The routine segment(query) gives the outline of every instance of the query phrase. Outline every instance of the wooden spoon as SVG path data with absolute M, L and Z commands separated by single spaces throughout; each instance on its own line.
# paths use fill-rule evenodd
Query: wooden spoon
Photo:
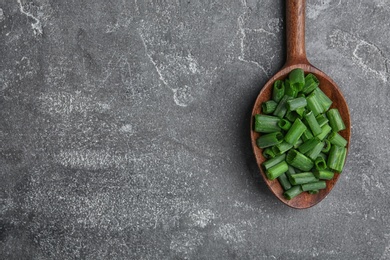
M 262 149 L 258 148 L 256 144 L 256 139 L 261 135 L 253 130 L 253 119 L 255 114 L 261 114 L 261 104 L 266 101 L 271 99 L 272 89 L 273 83 L 277 80 L 282 80 L 286 78 L 291 70 L 298 68 L 302 68 L 306 74 L 313 73 L 319 80 L 321 90 L 333 101 L 332 108 L 338 108 L 347 129 L 339 132 L 348 142 L 348 149 L 350 141 L 350 113 L 346 102 L 340 90 L 334 81 L 324 73 L 310 64 L 306 57 L 305 44 L 305 0 L 286 0 L 286 9 L 287 57 L 286 62 L 282 69 L 278 72 L 265 84 L 257 98 L 252 112 L 251 127 L 251 139 L 252 145 L 258 166 L 265 182 L 276 197 L 281 201 L 287 205 L 294 208 L 301 209 L 308 208 L 318 203 L 328 195 L 336 183 L 340 175 L 337 172 L 332 180 L 327 181 L 327 188 L 322 190 L 317 194 L 308 194 L 306 191 L 291 200 L 285 199 L 283 195 L 283 189 L 277 180 L 272 181 L 267 179 L 265 172 L 261 165 L 265 160 L 262 154 Z

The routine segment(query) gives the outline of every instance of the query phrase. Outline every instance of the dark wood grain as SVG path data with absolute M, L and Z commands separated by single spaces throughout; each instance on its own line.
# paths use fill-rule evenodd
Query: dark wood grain
M 332 180 L 327 181 L 327 188 L 321 191 L 317 194 L 310 194 L 304 192 L 291 200 L 286 200 L 283 195 L 283 189 L 277 180 L 272 181 L 267 179 L 265 172 L 261 165 L 265 160 L 262 154 L 262 149 L 258 148 L 256 144 L 256 139 L 261 135 L 253 130 L 253 118 L 255 114 L 261 113 L 261 103 L 271 99 L 272 87 L 275 80 L 284 80 L 288 75 L 290 71 L 296 68 L 302 68 L 305 73 L 313 73 L 319 80 L 321 90 L 333 101 L 332 108 L 338 108 L 346 126 L 345 130 L 339 132 L 348 142 L 348 149 L 350 144 L 351 128 L 350 115 L 348 106 L 339 88 L 333 80 L 320 70 L 310 64 L 306 57 L 305 44 L 305 0 L 286 0 L 286 7 L 287 58 L 285 64 L 282 69 L 278 72 L 265 84 L 257 98 L 252 112 L 251 129 L 251 139 L 253 149 L 260 172 L 264 179 L 266 184 L 277 198 L 288 206 L 299 209 L 308 208 L 318 203 L 326 197 L 333 188 L 341 174 L 336 173 Z

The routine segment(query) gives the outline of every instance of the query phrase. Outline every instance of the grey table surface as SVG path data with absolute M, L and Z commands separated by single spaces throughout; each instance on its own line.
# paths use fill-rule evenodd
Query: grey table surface
M 0 0 L 0 202 L 0 259 L 390 259 L 390 140 L 390 71 L 390 2 L 386 0 L 308 0 L 306 11 L 306 44 L 309 60 L 338 83 L 349 105 L 352 121 L 352 141 L 345 169 L 337 185 L 325 200 L 308 210 L 294 210 L 280 203 L 270 192 L 261 178 L 250 146 L 249 131 L 250 114 L 254 101 L 262 86 L 283 65 L 285 58 L 284 1 L 266 0 L 185 0 L 76 1 L 72 0 Z

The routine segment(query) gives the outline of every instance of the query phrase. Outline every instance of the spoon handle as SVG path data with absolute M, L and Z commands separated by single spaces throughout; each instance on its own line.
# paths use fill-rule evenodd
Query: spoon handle
M 306 0 L 286 0 L 286 27 L 287 49 L 287 57 L 285 67 L 289 65 L 296 64 L 309 64 L 306 56 L 305 43 L 305 8 Z

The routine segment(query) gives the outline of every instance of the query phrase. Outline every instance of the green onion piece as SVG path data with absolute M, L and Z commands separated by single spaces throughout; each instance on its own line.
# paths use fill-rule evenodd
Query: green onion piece
M 280 80 L 276 80 L 274 83 L 273 87 L 272 98 L 274 101 L 278 103 L 282 98 L 285 94 L 285 87 L 284 82 Z
M 302 90 L 305 84 L 305 81 L 304 72 L 302 69 L 299 68 L 292 70 L 289 74 L 290 85 L 295 87 L 294 88 L 298 90 L 298 92 Z
M 290 165 L 288 165 L 288 169 L 286 173 L 285 173 L 291 183 L 291 175 L 295 174 L 296 172 L 294 168 Z
M 293 147 L 296 149 L 303 143 L 303 140 L 300 138 L 295 144 Z
M 303 155 L 304 154 L 311 150 L 319 144 L 320 144 L 321 141 L 316 138 L 311 138 L 313 139 L 309 139 L 303 143 L 303 144 L 298 147 L 299 153 L 300 151 Z
M 322 130 L 315 117 L 312 111 L 310 111 L 310 112 L 304 115 L 304 118 L 307 123 L 308 124 L 310 129 L 314 136 L 316 136 L 322 132 Z
M 298 92 L 299 92 L 297 88 L 293 85 L 291 85 L 289 79 L 286 79 L 285 82 L 285 95 L 289 96 L 289 97 L 293 98 L 297 97 Z
M 302 138 L 302 140 L 305 142 L 308 140 L 313 138 L 314 137 L 310 130 L 308 129 L 303 133 Z
M 284 195 L 286 199 L 290 200 L 303 192 L 301 186 L 294 186 L 288 190 L 284 192 Z
M 309 190 L 308 193 L 311 194 L 318 194 L 319 192 L 319 190 Z
M 347 140 L 342 137 L 341 135 L 336 132 L 331 132 L 328 136 L 328 138 L 327 138 L 331 144 L 337 145 L 343 147 L 345 147 L 347 144 Z
M 301 187 L 303 191 L 316 190 L 325 189 L 326 187 L 326 182 L 324 181 L 319 181 L 317 182 L 309 183 L 301 185 Z
M 264 133 L 270 133 L 277 132 L 281 130 L 279 126 L 278 127 L 279 118 L 274 116 L 264 115 L 260 114 L 256 114 L 255 117 L 254 131 Z
M 279 144 L 280 143 L 283 141 L 283 134 L 280 132 L 273 132 L 275 133 L 264 134 L 266 135 L 261 135 L 256 141 L 258 147 L 260 148 L 264 148 Z
M 271 148 L 265 148 L 262 153 L 263 155 L 266 159 L 270 159 L 275 157 L 275 154 Z
M 313 173 L 316 178 L 321 179 L 329 180 L 333 179 L 334 175 L 334 172 L 327 170 L 315 170 L 317 171 L 313 171 L 315 172 Z
M 288 166 L 286 162 L 284 161 L 281 162 L 270 168 L 266 171 L 267 178 L 271 180 L 273 180 L 280 176 L 280 175 L 284 173 L 288 170 Z
M 325 144 L 324 142 L 321 142 L 318 144 L 311 150 L 304 154 L 308 157 L 313 160 L 315 160 L 321 152 Z
M 327 166 L 326 162 L 324 158 L 320 156 L 318 156 L 315 160 L 314 162 L 315 166 L 316 169 L 319 170 L 324 170 L 328 167 Z M 318 178 L 317 175 L 316 177 Z
M 313 92 L 317 97 L 319 101 L 323 108 L 323 112 L 327 111 L 330 107 L 332 103 L 332 102 L 320 88 L 316 88 Z
M 345 125 L 337 108 L 333 108 L 326 112 L 327 116 L 329 120 L 329 123 L 332 128 L 334 132 L 338 132 L 342 130 L 346 129 Z
M 291 188 L 292 187 L 288 179 L 288 178 L 284 172 L 283 174 L 281 174 L 278 178 L 279 182 L 285 191 L 286 190 L 287 190 Z
M 301 172 L 303 173 L 299 173 L 292 175 L 291 176 L 291 183 L 292 185 L 296 185 L 308 183 L 319 181 L 318 180 L 314 175 L 312 172 Z
M 296 119 L 293 124 L 288 131 L 285 137 L 285 141 L 293 145 L 296 144 L 299 139 L 307 128 L 304 124 L 300 119 Z
M 336 171 L 337 172 L 341 173 L 345 162 L 347 150 L 345 147 L 341 147 L 333 144 L 330 150 L 327 162 L 328 167 L 331 169 Z M 287 154 L 287 156 L 286 159 L 288 156 Z
M 306 111 L 305 107 L 302 107 L 295 110 L 296 114 L 297 113 L 299 118 L 303 118 L 303 114 L 304 115 Z
M 266 102 L 263 102 L 261 106 L 262 108 L 262 112 L 265 114 L 270 114 L 274 112 L 277 106 L 277 103 L 275 101 L 271 100 L 270 100 Z
M 301 97 L 306 98 L 306 95 L 304 93 L 300 92 L 299 92 L 297 96 L 297 98 Z
M 306 99 L 307 99 L 307 107 L 313 112 L 314 116 L 316 116 L 324 112 L 323 107 L 315 93 L 316 92 L 312 92 Z
M 286 158 L 286 162 L 292 166 L 300 170 L 304 171 L 308 171 L 313 168 L 314 164 L 311 159 L 304 155 L 305 154 L 300 153 L 294 149 L 291 149 L 287 154 Z
M 319 155 L 319 157 L 322 157 L 326 162 L 327 160 L 327 155 L 325 153 L 321 152 Z
M 310 73 L 305 78 L 305 84 L 302 90 L 302 91 L 304 94 L 308 94 L 310 93 L 317 88 L 319 84 L 319 79 L 318 81 L 317 77 Z
M 287 111 L 285 115 L 285 118 L 291 122 L 294 122 L 298 117 L 299 119 L 299 116 L 297 112 L 296 111 L 292 111 L 288 110 Z
M 276 156 L 273 158 L 266 161 L 262 164 L 265 169 L 266 170 L 285 160 L 286 156 L 286 154 L 282 154 L 278 156 Z
M 295 98 L 287 101 L 287 107 L 290 111 L 294 111 L 298 109 L 298 108 L 302 108 L 306 107 L 307 103 L 306 99 L 302 97 L 298 97 L 300 98 Z
M 282 129 L 287 131 L 289 128 L 290 130 L 291 124 L 288 120 L 284 119 L 280 119 L 279 123 L 278 121 L 278 126 Z
M 320 127 L 321 127 L 327 123 L 329 122 L 327 121 L 329 121 L 325 115 L 326 114 L 319 114 L 316 118 L 317 121 Z
M 273 151 L 275 155 L 279 155 L 284 153 L 291 149 L 294 146 L 284 141 L 283 142 L 272 147 L 272 151 Z
M 321 127 L 322 131 L 319 135 L 316 136 L 318 139 L 322 141 L 322 140 L 326 138 L 327 135 L 331 132 L 332 128 L 327 124 L 325 124 L 325 125 Z
M 290 97 L 286 95 L 283 97 L 278 104 L 278 105 L 273 113 L 273 115 L 279 117 L 279 118 L 283 118 L 285 115 L 287 111 L 287 105 L 286 107 L 287 101 L 292 97 Z
M 327 139 L 325 139 L 323 140 L 325 144 L 321 152 L 326 153 L 328 153 L 331 148 L 331 144 L 329 140 Z

